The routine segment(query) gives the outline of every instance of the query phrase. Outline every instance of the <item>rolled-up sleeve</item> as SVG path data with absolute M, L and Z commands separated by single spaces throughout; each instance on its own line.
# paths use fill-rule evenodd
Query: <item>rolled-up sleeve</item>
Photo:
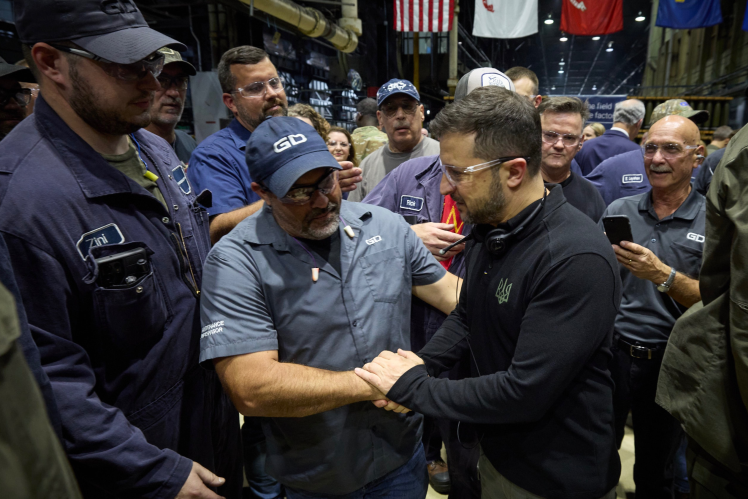
M 211 251 L 205 263 L 203 273 L 203 289 L 201 297 L 201 317 L 200 362 L 218 358 L 278 349 L 277 333 L 266 301 L 262 289 L 259 270 L 250 256 L 234 247 L 225 244 L 216 247 Z

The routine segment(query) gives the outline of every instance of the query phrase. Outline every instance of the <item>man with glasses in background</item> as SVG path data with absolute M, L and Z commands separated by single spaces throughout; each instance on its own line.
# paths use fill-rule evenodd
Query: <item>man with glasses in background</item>
M 357 189 L 349 194 L 349 201 L 362 201 L 386 175 L 406 161 L 423 156 L 439 155 L 439 142 L 420 134 L 424 118 L 424 109 L 420 102 L 420 95 L 412 83 L 406 80 L 393 79 L 381 86 L 377 93 L 377 117 L 388 137 L 388 143 L 367 156 L 360 165 L 363 178 Z
M 173 148 L 177 156 L 186 166 L 189 162 L 190 156 L 197 145 L 194 139 L 184 131 L 175 129 L 180 120 L 184 109 L 186 94 L 189 82 L 189 76 L 194 76 L 196 71 L 193 65 L 183 60 L 178 52 L 168 47 L 164 47 L 158 51 L 164 55 L 164 67 L 158 78 L 161 88 L 155 94 L 154 103 L 150 110 L 151 122 L 145 129 L 165 139 Z
M 242 484 L 238 416 L 215 374 L 198 366 L 199 296 L 202 285 L 202 262 L 210 248 L 206 217 L 186 179 L 175 174 L 184 167 L 163 140 L 142 129 L 150 123 L 150 110 L 164 61 L 161 46 L 184 51 L 184 45 L 149 28 L 135 4 L 129 0 L 102 3 L 97 0 L 21 0 L 14 2 L 16 25 L 24 54 L 42 89 L 33 114 L 16 127 L 0 145 L 3 173 L 0 177 L 0 230 L 7 244 L 30 327 L 59 409 L 64 447 L 85 497 L 239 498 Z
M 594 222 L 598 222 L 606 206 L 595 186 L 571 168 L 574 157 L 582 147 L 584 123 L 589 119 L 589 111 L 586 103 L 575 97 L 547 97 L 538 108 L 541 118 L 543 143 L 542 148 L 541 173 L 545 182 L 562 185 L 567 202 L 591 218 Z
M 613 325 L 620 298 L 620 282 L 615 258 L 606 239 L 591 220 L 566 202 L 561 185 L 544 184 L 540 172 L 542 139 L 539 114 L 524 97 L 503 88 L 489 86 L 476 89 L 438 114 L 429 129 L 441 139 L 442 193 L 454 198 L 463 221 L 473 224 L 473 240 L 466 250 L 466 276 L 458 305 L 418 355 L 403 351 L 382 352 L 376 360 L 355 371 L 394 402 L 430 417 L 461 421 L 463 438 L 466 423 L 476 424 L 481 452 L 479 468 L 483 499 L 528 497 L 585 498 L 613 498 L 621 469 L 612 426 L 613 383 L 608 370 Z M 440 379 L 438 374 L 453 367 L 460 360 L 470 365 L 471 377 L 459 380 Z
M 673 461 L 682 433 L 680 423 L 654 401 L 664 351 L 675 322 L 687 309 L 700 300 L 699 275 L 705 238 L 705 198 L 691 186 L 691 174 L 703 159 L 704 147 L 699 144 L 699 128 L 687 117 L 672 115 L 661 119 L 652 126 L 642 147 L 644 162 L 651 189 L 644 193 L 615 200 L 602 216 L 627 216 L 630 223 L 633 240 L 612 246 L 619 262 L 623 289 L 621 308 L 616 318 L 612 361 L 610 366 L 616 388 L 614 404 L 617 443 L 621 446 L 627 414 L 631 411 L 636 439 L 634 477 L 638 498 L 672 497 L 673 481 Z
M 207 260 L 202 305 L 201 360 L 216 369 L 235 405 L 246 416 L 260 416 L 267 439 L 267 471 L 285 485 L 288 499 L 344 497 L 396 497 L 406 499 L 424 499 L 428 482 L 421 436 L 421 417 L 378 409 L 387 403 L 382 394 L 353 374 L 353 368 L 365 364 L 384 349 L 406 348 L 410 343 L 410 313 L 411 293 L 448 314 L 454 308 L 458 280 L 438 263 L 400 216 L 375 206 L 344 201 L 336 179 L 341 168 L 316 130 L 293 117 L 277 117 L 260 124 L 247 143 L 247 166 L 253 179 L 252 189 L 263 198 L 266 207 L 244 221 L 214 246 Z
M 26 67 L 7 63 L 4 59 L 0 58 L 0 141 L 17 125 L 28 115 L 27 111 L 32 97 L 32 93 L 31 89 L 23 88 L 21 82 L 34 82 L 35 79 L 31 72 Z

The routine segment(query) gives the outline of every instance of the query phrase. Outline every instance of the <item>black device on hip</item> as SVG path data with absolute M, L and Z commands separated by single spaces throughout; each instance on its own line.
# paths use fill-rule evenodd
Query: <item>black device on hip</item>
M 621 241 L 633 242 L 633 239 L 630 222 L 628 217 L 624 215 L 607 216 L 603 218 L 603 223 L 606 234 L 611 244 L 618 245 L 620 246 Z
M 98 268 L 98 273 L 97 284 L 103 288 L 118 289 L 127 288 L 137 284 L 144 277 L 151 273 L 151 268 L 148 256 L 145 248 L 136 248 L 127 251 L 99 258 L 95 260 Z

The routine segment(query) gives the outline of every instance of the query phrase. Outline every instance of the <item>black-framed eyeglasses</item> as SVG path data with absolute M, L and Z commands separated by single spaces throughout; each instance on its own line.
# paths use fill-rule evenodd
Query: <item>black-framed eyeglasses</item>
M 330 169 L 327 173 L 320 178 L 316 183 L 310 185 L 300 186 L 292 186 L 284 197 L 280 198 L 280 201 L 285 204 L 291 204 L 300 205 L 308 203 L 311 199 L 315 191 L 319 190 L 322 194 L 326 195 L 333 191 L 338 182 L 338 170 Z
M 241 97 L 248 99 L 253 98 L 264 97 L 268 87 L 276 92 L 280 91 L 284 89 L 285 79 L 281 76 L 277 76 L 264 81 L 259 81 L 250 83 L 242 87 L 236 89 L 235 92 L 238 92 Z
M 409 100 L 401 104 L 393 102 L 386 102 L 379 108 L 389 119 L 395 116 L 401 107 L 406 115 L 414 115 L 420 103 L 414 100 Z
M 27 88 L 23 88 L 10 91 L 0 90 L 0 107 L 4 107 L 13 99 L 21 107 L 26 107 L 30 102 L 32 93 L 31 89 Z
M 98 64 L 109 76 L 125 81 L 135 81 L 146 77 L 149 73 L 156 77 L 160 75 L 163 69 L 165 56 L 159 52 L 155 52 L 145 58 L 130 64 L 122 64 L 109 61 L 83 49 L 69 47 L 56 44 L 49 44 L 57 49 L 67 53 L 92 60 Z
M 581 139 L 581 137 L 577 135 L 567 134 L 566 135 L 557 133 L 557 132 L 548 130 L 542 132 L 542 140 L 547 144 L 551 145 L 555 145 L 560 138 L 564 147 L 572 147 L 578 145 Z
M 157 78 L 162 89 L 163 90 L 169 90 L 173 86 L 177 88 L 177 90 L 185 90 L 188 88 L 189 80 L 189 76 L 183 75 L 172 77 L 168 76 L 164 74 L 160 74 Z

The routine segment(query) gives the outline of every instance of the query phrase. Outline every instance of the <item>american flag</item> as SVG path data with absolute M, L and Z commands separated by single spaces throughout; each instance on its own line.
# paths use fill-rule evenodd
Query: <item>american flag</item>
M 394 0 L 394 8 L 395 30 L 403 32 L 442 32 L 451 31 L 454 13 L 454 0 Z

